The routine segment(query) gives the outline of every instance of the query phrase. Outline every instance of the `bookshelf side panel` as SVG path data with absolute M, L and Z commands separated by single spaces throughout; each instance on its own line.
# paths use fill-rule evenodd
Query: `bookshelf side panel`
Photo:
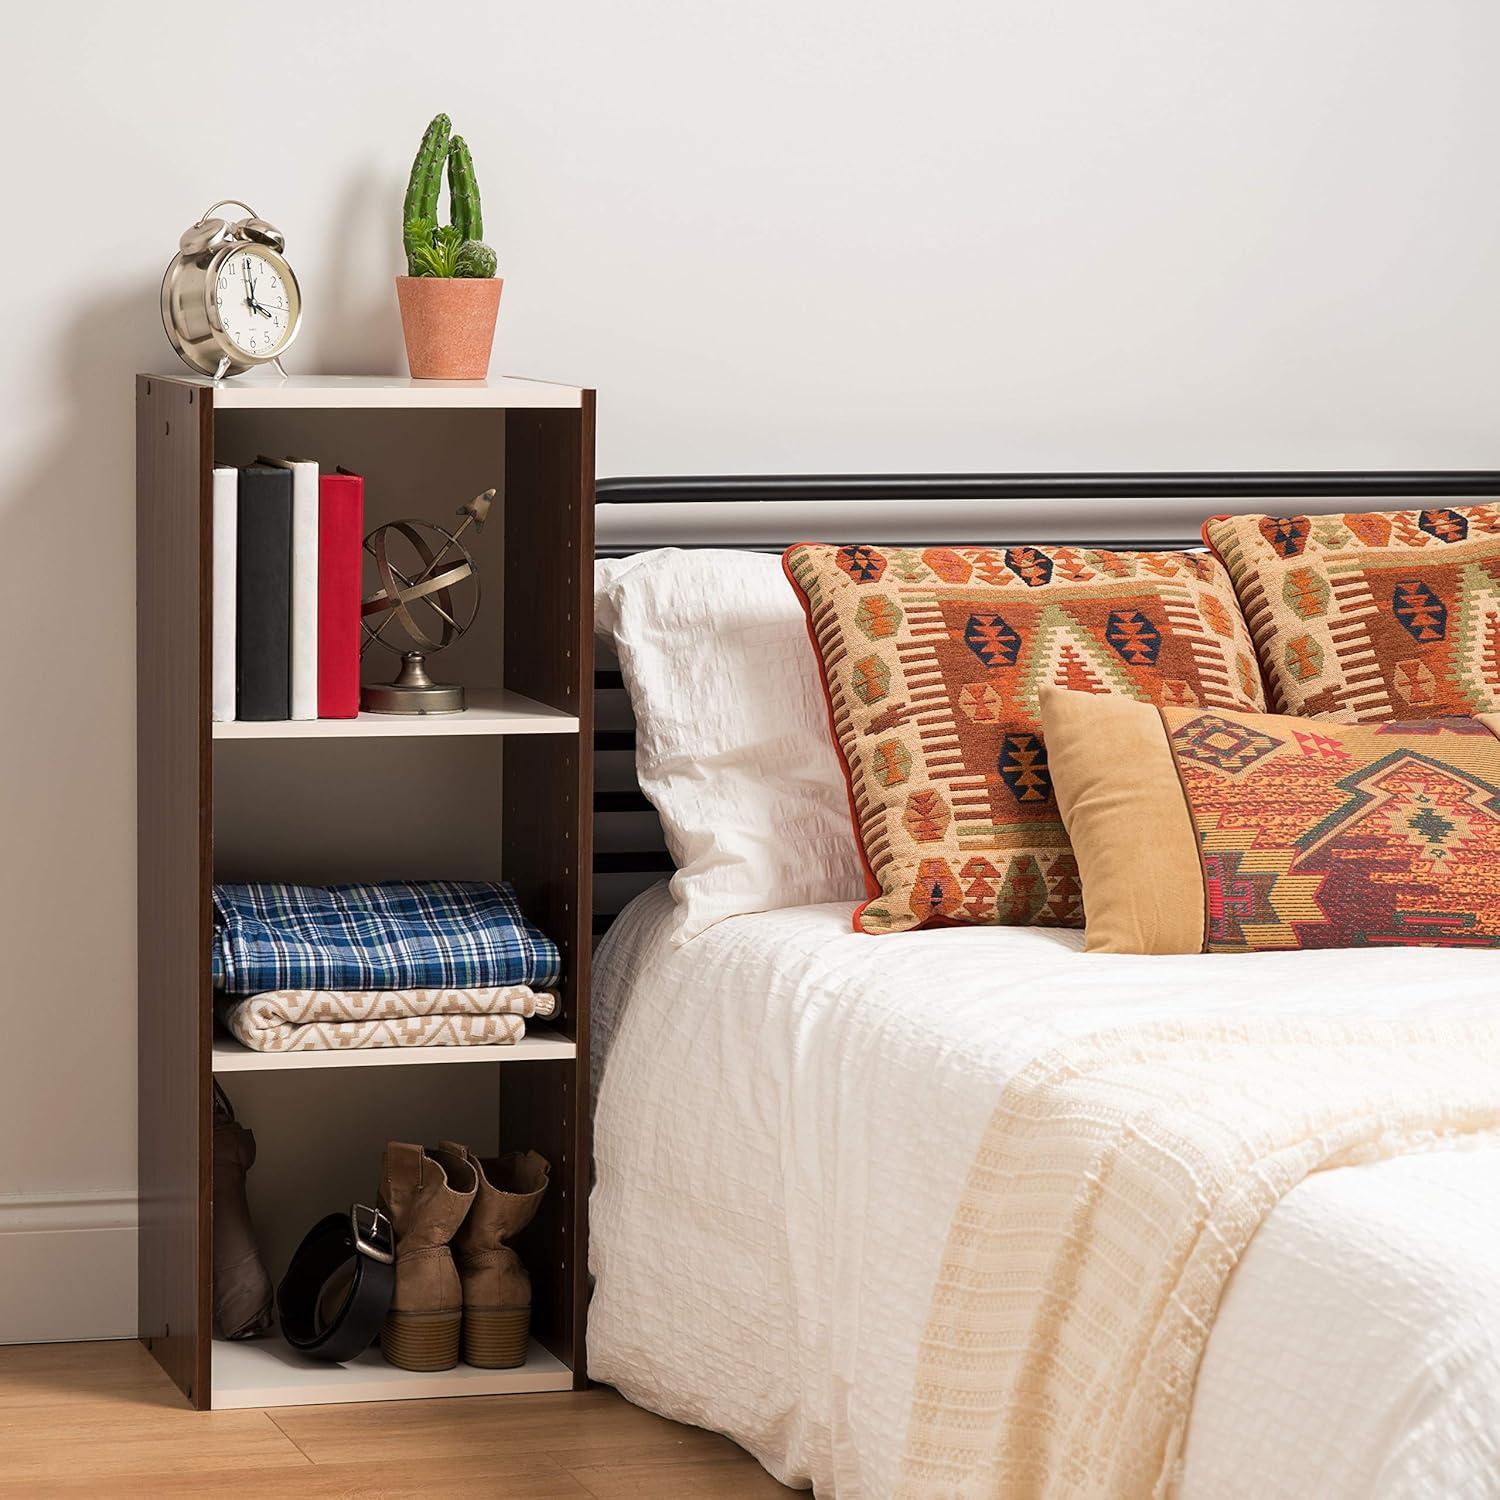
M 534 1335 L 574 1369 L 575 1385 L 586 1384 L 587 1198 L 591 1175 L 588 1000 L 591 951 L 594 393 L 585 391 L 581 409 L 568 411 L 509 411 L 506 419 L 505 513 L 505 670 L 507 686 L 579 717 L 578 736 L 508 741 L 504 752 L 503 865 L 529 915 L 558 941 L 565 962 L 560 1025 L 577 1042 L 577 1061 L 520 1071 L 506 1079 L 501 1120 L 507 1133 L 529 1121 L 554 1164 L 553 1189 L 527 1245 L 544 1268 L 537 1280 Z M 545 1245 L 556 1253 L 543 1261 Z
M 210 1040 L 209 977 L 212 769 L 208 703 L 211 647 L 211 538 L 212 392 L 160 377 L 137 377 L 138 986 L 139 1336 L 190 1401 L 208 1407 L 211 1268 Z

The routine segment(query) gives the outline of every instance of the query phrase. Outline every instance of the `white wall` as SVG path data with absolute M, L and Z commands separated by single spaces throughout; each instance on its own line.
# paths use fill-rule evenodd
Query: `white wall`
M 132 1327 L 131 1204 L 134 1177 L 132 371 L 173 365 L 156 320 L 157 279 L 179 231 L 216 196 L 235 192 L 284 228 L 309 309 L 294 368 L 358 372 L 400 368 L 394 295 L 400 187 L 422 125 L 443 107 L 471 141 L 506 284 L 495 368 L 593 382 L 601 391 L 600 472 L 1181 467 L 1494 466 L 1500 377 L 1500 202 L 1494 166 L 1500 12 L 1483 0 L 1209 0 L 1002 0 L 535 3 L 158 4 L 10 6 L 0 120 L 5 165 L 0 260 L 0 522 L 8 660 L 0 747 L 0 1005 L 0 1338 L 124 1333 Z

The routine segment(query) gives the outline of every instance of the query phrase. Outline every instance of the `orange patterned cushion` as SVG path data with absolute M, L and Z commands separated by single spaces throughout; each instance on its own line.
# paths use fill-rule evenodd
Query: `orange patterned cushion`
M 1204 538 L 1227 566 L 1260 657 L 1271 705 L 1280 712 L 1353 722 L 1480 713 L 1500 709 L 1500 506 L 1480 506 L 1324 515 L 1217 517 L 1204 525 Z
M 1139 704 L 1055 691 L 1044 695 L 1043 714 L 1059 801 L 1078 860 L 1088 914 L 1089 951 L 1165 953 L 1424 945 L 1500 948 L 1500 715 L 1354 725 L 1278 716 Z
M 868 899 L 855 913 L 856 930 L 894 932 L 936 922 L 1077 927 L 1082 920 L 1077 871 L 1055 803 L 1039 726 L 1039 693 L 1044 682 L 1154 702 L 1250 709 L 1264 706 L 1250 642 L 1223 567 L 1207 553 L 1118 553 L 1088 548 L 893 548 L 800 544 L 784 555 L 787 574 L 802 597 L 827 687 L 833 732 L 846 766 L 853 817 L 866 860 Z

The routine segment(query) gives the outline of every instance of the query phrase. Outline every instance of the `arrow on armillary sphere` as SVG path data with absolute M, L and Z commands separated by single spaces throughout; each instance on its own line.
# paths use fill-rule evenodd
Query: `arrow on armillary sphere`
M 360 651 L 378 639 L 392 619 L 398 617 L 414 641 L 436 650 L 441 643 L 431 641 L 411 617 L 406 607 L 408 602 L 424 599 L 452 630 L 459 631 L 457 623 L 439 601 L 448 588 L 468 575 L 473 568 L 468 559 L 441 575 L 437 571 L 470 528 L 483 528 L 497 490 L 491 487 L 457 510 L 465 519 L 448 537 L 440 551 L 430 556 L 419 574 L 410 579 L 385 557 L 383 534 L 373 546 L 367 539 L 364 549 L 374 555 L 381 578 L 388 576 L 401 584 L 399 591 L 382 588 L 361 603 L 362 616 L 384 612 L 386 618 L 367 634 Z M 420 554 L 428 551 L 418 532 L 397 521 L 391 527 L 402 532 Z M 387 528 L 378 528 L 377 535 Z

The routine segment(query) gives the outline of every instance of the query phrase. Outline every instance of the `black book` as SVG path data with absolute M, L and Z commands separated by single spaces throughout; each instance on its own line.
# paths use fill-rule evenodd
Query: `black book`
M 260 721 L 287 720 L 290 715 L 290 624 L 292 473 L 286 468 L 254 465 L 241 469 L 238 483 L 236 692 L 238 719 Z

